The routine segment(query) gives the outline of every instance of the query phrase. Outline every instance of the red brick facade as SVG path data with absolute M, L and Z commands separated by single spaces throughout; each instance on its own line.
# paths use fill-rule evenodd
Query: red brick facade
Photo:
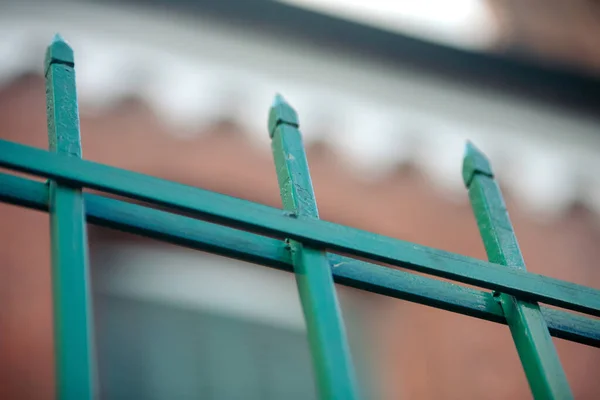
M 371 295 L 370 299 L 377 310 L 375 324 L 370 332 L 373 352 L 379 360 L 381 383 L 386 398 L 430 399 L 498 399 L 530 397 L 525 377 L 506 327 L 398 300 Z M 103 116 L 84 116 L 81 123 L 85 158 L 170 179 L 279 207 L 277 183 L 269 151 L 260 148 L 235 127 L 224 124 L 193 139 L 178 139 L 140 103 L 132 102 L 119 105 Z M 329 147 L 315 145 L 307 149 L 322 218 L 387 235 L 481 258 L 485 255 L 468 202 L 458 205 L 448 201 L 415 169 L 404 167 L 382 181 L 365 183 L 353 178 Z M 0 204 L 0 302 L 2 309 L 0 316 L 0 399 L 51 399 L 53 390 L 48 222 L 44 214 Z M 558 221 L 543 225 L 528 219 L 511 200 L 507 192 L 509 209 L 530 271 L 600 288 L 600 269 L 596 266 L 600 255 L 600 226 L 596 217 L 583 209 L 574 210 Z M 40 77 L 26 77 L 0 90 L 0 134 L 1 138 L 46 148 L 44 84 Z M 600 397 L 600 381 L 596 379 L 600 364 L 600 350 L 556 340 L 559 352 L 577 399 L 594 399 Z

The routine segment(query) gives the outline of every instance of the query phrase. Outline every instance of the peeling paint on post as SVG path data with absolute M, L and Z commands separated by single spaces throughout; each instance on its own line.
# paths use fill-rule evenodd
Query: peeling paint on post
M 84 202 L 81 189 L 64 185 L 52 179 L 49 183 L 49 201 L 51 229 L 52 271 L 54 318 L 55 366 L 56 380 L 56 396 L 58 400 L 88 400 L 94 398 L 94 375 L 92 335 L 92 317 L 90 303 L 89 277 Z M 78 108 L 75 83 L 74 58 L 72 48 L 57 34 L 46 51 L 45 68 L 48 134 L 50 150 L 71 157 L 81 158 L 81 147 Z
M 337 298 L 330 266 L 326 252 L 303 245 L 300 241 L 288 240 L 300 298 L 305 318 L 315 371 L 318 391 L 321 399 L 351 400 L 358 398 L 353 367 L 342 317 Z M 277 95 L 270 111 L 268 126 L 284 210 L 298 216 L 318 219 L 318 211 L 296 113 L 292 108 L 281 96 Z
M 541 400 L 565 400 L 573 398 L 570 388 L 544 318 L 537 303 L 517 299 L 509 295 L 497 293 L 497 297 L 502 307 L 534 397 Z M 468 142 L 463 165 L 463 179 L 468 190 L 471 203 L 489 260 L 494 263 L 525 270 L 525 264 L 500 190 L 495 180 L 491 166 L 485 155 Z

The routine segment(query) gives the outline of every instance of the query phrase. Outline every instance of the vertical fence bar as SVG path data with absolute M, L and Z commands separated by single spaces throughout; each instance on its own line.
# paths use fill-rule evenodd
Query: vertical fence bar
M 307 326 L 309 342 L 316 374 L 317 388 L 321 399 L 357 399 L 357 393 L 354 372 L 342 318 L 328 261 L 325 252 L 305 246 L 301 243 L 291 240 L 289 244 L 300 298 Z M 277 95 L 269 115 L 269 131 L 272 141 L 272 150 L 284 209 L 297 216 L 318 218 L 318 212 L 311 179 L 299 129 L 297 114 L 281 96 Z
M 504 311 L 509 327 L 533 394 L 535 399 L 573 399 L 572 394 L 564 372 L 544 319 L 537 303 L 520 300 L 505 294 L 495 293 Z M 525 270 L 525 264 L 500 190 L 494 178 L 490 164 L 485 155 L 468 142 L 463 165 L 463 178 L 468 191 L 471 203 L 488 257 L 491 262 Z
M 85 400 L 92 399 L 94 395 L 94 382 L 92 348 L 92 331 L 88 269 L 87 241 L 83 197 L 80 189 L 69 187 L 55 181 L 50 181 L 50 208 L 53 292 L 56 390 L 58 400 Z M 48 134 L 50 150 L 73 157 L 81 157 L 81 149 L 78 108 L 75 83 L 74 58 L 72 48 L 57 34 L 46 51 L 45 68 Z

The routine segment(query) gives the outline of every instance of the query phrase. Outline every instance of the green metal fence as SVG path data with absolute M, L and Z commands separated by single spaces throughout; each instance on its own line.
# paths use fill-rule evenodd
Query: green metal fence
M 319 395 L 323 399 L 359 399 L 343 322 L 335 292 L 335 283 L 508 325 L 534 397 L 538 399 L 569 399 L 573 397 L 552 341 L 552 336 L 600 348 L 600 305 L 600 291 L 595 289 L 527 272 L 501 193 L 485 156 L 469 143 L 464 159 L 463 176 L 488 256 L 487 262 L 319 220 L 316 202 L 295 111 L 278 95 L 270 111 L 268 125 L 284 211 L 212 192 L 100 164 L 82 160 L 73 50 L 57 35 L 47 51 L 45 64 L 48 128 L 50 152 L 6 141 L 0 141 L 0 166 L 50 179 L 47 184 L 9 174 L 0 174 L 0 201 L 49 212 L 51 224 L 52 264 L 57 398 L 84 400 L 96 397 L 98 390 L 95 374 L 87 247 L 86 222 L 283 270 L 294 272 L 305 317 Z M 185 212 L 193 217 L 184 216 L 94 194 L 82 193 L 84 187 Z M 480 290 L 370 263 L 364 258 L 486 289 Z M 537 303 L 556 306 L 566 310 L 544 307 Z M 328 251 L 348 254 L 343 256 Z

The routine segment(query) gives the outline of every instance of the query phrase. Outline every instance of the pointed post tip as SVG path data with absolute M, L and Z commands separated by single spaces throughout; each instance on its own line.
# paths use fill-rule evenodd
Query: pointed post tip
M 46 73 L 50 65 L 58 63 L 73 67 L 74 65 L 74 55 L 73 51 L 71 47 L 65 40 L 60 33 L 56 33 L 53 38 L 49 46 L 47 47 L 45 61 L 45 67 Z
M 272 107 L 275 107 L 281 105 L 288 105 L 286 100 L 285 99 L 280 93 L 276 93 L 273 100 L 272 105 Z
M 51 44 L 53 44 L 57 42 L 65 42 L 66 44 L 66 41 L 61 34 L 57 32 L 53 37 Z
M 469 155 L 472 152 L 479 152 L 479 150 L 470 140 L 466 140 L 465 147 L 465 157 Z
M 272 139 L 276 129 L 279 125 L 284 124 L 296 127 L 299 127 L 299 120 L 296 112 L 280 93 L 276 93 L 269 113 L 268 124 L 269 134 Z
M 489 161 L 485 154 L 474 145 L 471 141 L 467 141 L 463 160 L 463 168 L 462 172 L 463 180 L 467 188 L 469 188 L 474 176 L 478 173 L 486 175 L 493 178 L 493 172 Z

